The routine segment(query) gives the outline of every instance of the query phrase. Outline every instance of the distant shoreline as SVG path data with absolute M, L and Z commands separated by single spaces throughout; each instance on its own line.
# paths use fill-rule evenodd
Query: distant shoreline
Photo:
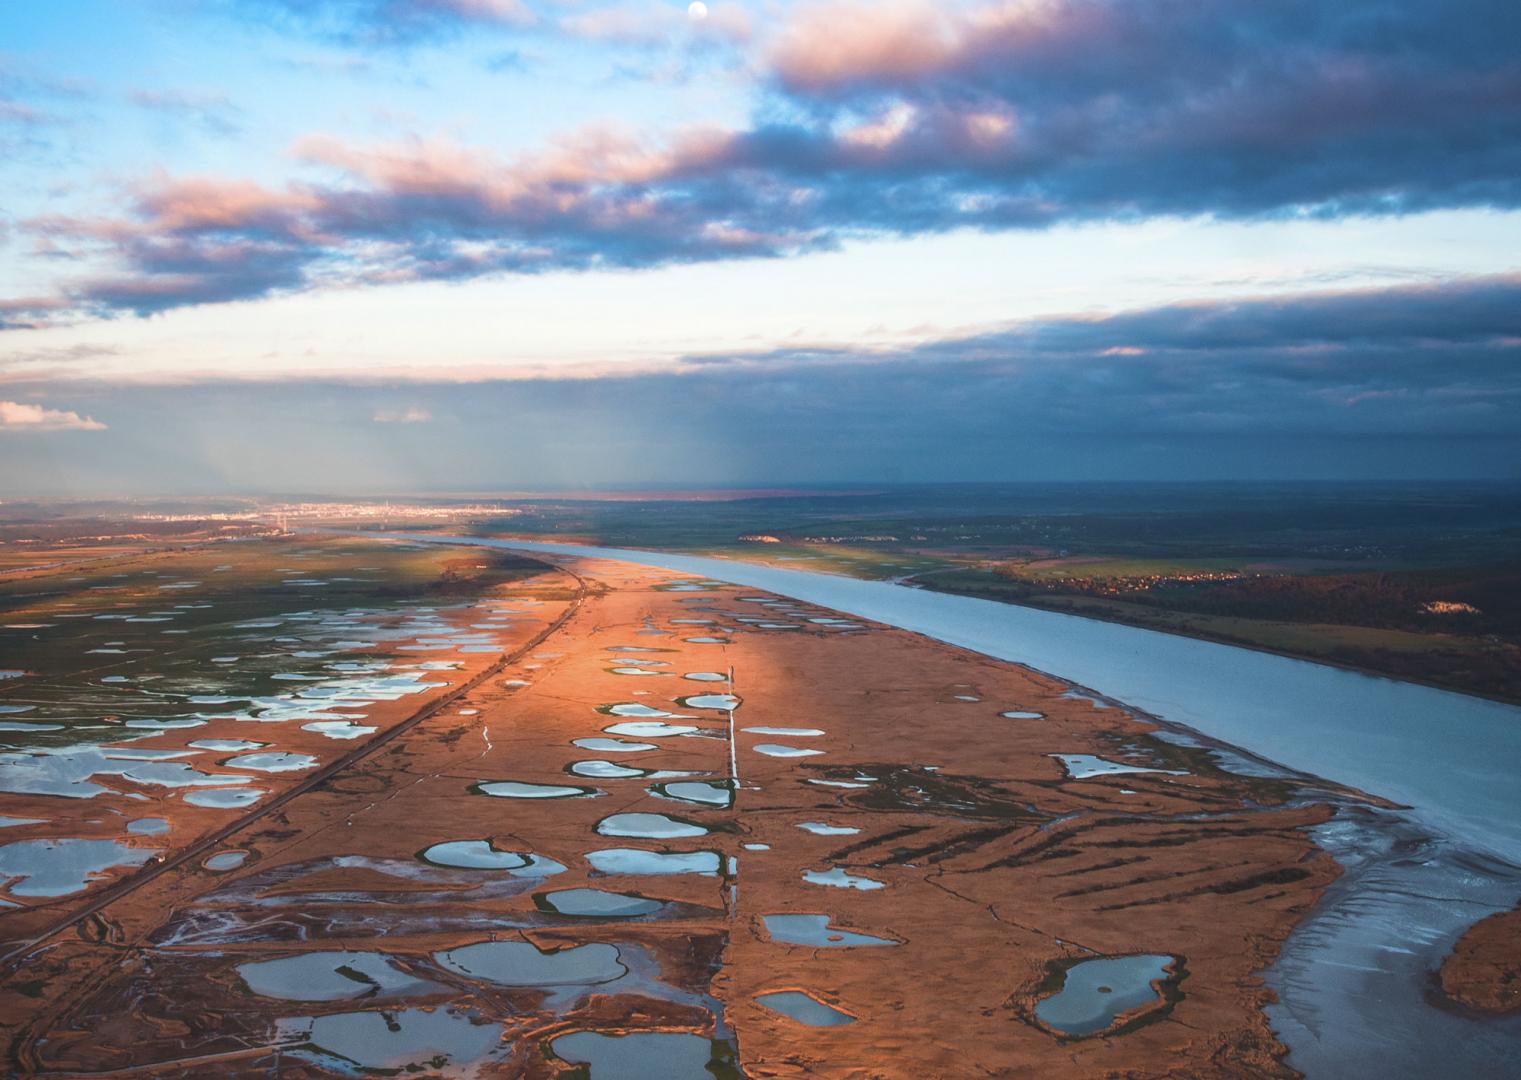
M 1204 632 L 1192 632 L 1120 618 L 1113 615 L 1034 604 L 974 590 L 941 587 L 924 579 L 942 571 L 929 571 L 923 574 L 909 575 L 899 580 L 900 584 L 945 594 L 972 597 L 1050 613 L 1061 614 L 1214 643 L 1330 667 L 1395 682 L 1418 685 L 1508 705 L 1521 705 L 1521 696 L 1507 696 L 1421 678 L 1396 675 L 1378 669 L 1334 659 L 1283 650 L 1242 639 Z

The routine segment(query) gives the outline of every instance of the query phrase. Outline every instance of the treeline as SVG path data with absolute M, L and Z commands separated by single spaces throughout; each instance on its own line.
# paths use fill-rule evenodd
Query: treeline
M 1400 679 L 1446 686 L 1463 692 L 1478 693 L 1514 701 L 1521 701 L 1521 649 L 1511 645 L 1501 645 L 1480 651 L 1435 649 L 1426 651 L 1379 650 L 1344 646 L 1326 651 L 1325 658 L 1354 667 L 1375 671 Z
M 1495 635 L 1512 639 L 1521 638 L 1521 567 L 1456 571 L 1375 572 L 1333 575 L 1272 575 L 1234 581 L 1163 584 L 1149 590 L 1125 593 L 1126 601 L 1187 613 L 1297 622 L 1319 622 L 1416 631 L 1444 630 L 1467 635 Z M 1441 602 L 1467 604 L 1479 612 L 1436 614 L 1425 611 L 1426 605 Z M 1061 591 L 1086 595 L 1090 590 L 1074 583 Z

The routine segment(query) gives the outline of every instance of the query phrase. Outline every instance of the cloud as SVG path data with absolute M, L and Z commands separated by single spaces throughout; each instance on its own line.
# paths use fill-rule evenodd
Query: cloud
M 536 15 L 523 0 L 232 0 L 234 7 L 256 20 L 346 43 L 374 47 L 394 47 L 447 38 L 471 29 L 524 27 L 535 23 Z
M 41 326 L 70 306 L 70 302 L 62 297 L 44 296 L 0 298 L 0 330 L 13 329 L 29 329 Z
M 128 93 L 128 100 L 143 109 L 175 117 L 195 126 L 210 134 L 221 136 L 232 136 L 241 132 L 241 111 L 225 95 L 183 90 L 166 90 L 138 89 Z
M 0 124 L 31 125 L 41 123 L 44 119 L 43 115 L 34 107 L 17 101 L 0 98 Z
M 1521 7 L 1508 0 L 1473 0 L 1459 16 L 1442 0 L 1206 0 L 1004 0 L 958 8 L 917 3 L 805 5 L 767 45 L 754 121 L 744 126 L 680 129 L 661 135 L 609 127 L 581 129 L 517 158 L 439 138 L 366 145 L 319 133 L 295 145 L 303 178 L 272 186 L 229 177 L 150 177 L 136 186 L 123 212 L 106 221 L 42 219 L 30 227 L 53 241 L 88 247 L 112 268 L 65 291 L 75 308 L 102 313 L 155 310 L 325 286 L 794 256 L 863 238 L 906 237 L 964 228 L 997 231 L 1173 216 L 1222 219 L 1399 214 L 1447 207 L 1521 208 L 1521 60 L 1510 43 L 1521 37 Z M 409 27 L 416 21 L 512 22 L 517 5 L 457 0 L 369 0 L 313 9 L 368 26 Z M 643 8 L 614 5 L 586 9 L 564 24 L 584 34 L 629 41 L 667 24 L 643 18 Z M 677 4 L 666 22 L 685 22 Z
M 433 415 L 429 410 L 415 406 L 411 406 L 403 409 L 378 409 L 373 415 L 373 422 L 378 423 L 391 423 L 408 424 L 427 423 L 433 419 Z
M 685 366 L 710 381 L 727 375 L 757 398 L 743 407 L 806 414 L 839 410 L 844 424 L 856 407 L 876 407 L 881 430 L 861 438 L 885 437 L 903 401 L 913 401 L 915 422 L 955 433 L 1007 423 L 1031 432 L 1187 436 L 1300 432 L 1317 436 L 1521 437 L 1521 274 L 1415 286 L 1170 305 L 1109 315 L 1045 318 L 894 350 L 868 351 L 836 345 L 686 358 Z
M 77 412 L 51 409 L 32 404 L 0 400 L 0 432 L 91 431 L 106 430 L 106 425 L 88 417 L 81 417 Z
M 299 488 L 315 474 L 335 490 L 363 482 L 397 490 L 433 486 L 456 490 L 512 484 L 820 482 L 893 476 L 921 480 L 1279 478 L 1516 476 L 1521 456 L 1521 274 L 1394 287 L 1168 305 L 1132 311 L 1035 319 L 873 352 L 842 343 L 697 357 L 664 369 L 580 377 L 416 379 L 399 391 L 394 373 L 344 381 L 330 378 L 113 385 L 88 379 L 16 383 L 7 393 L 72 397 L 112 416 L 112 432 L 79 445 L 14 446 L 17 476 L 0 476 L 0 487 L 22 485 L 29 467 L 71 467 L 88 479 L 119 460 L 164 462 L 153 483 L 169 488 L 185 475 L 218 490 L 241 486 Z M 450 418 L 426 429 L 427 454 L 385 425 L 428 415 Z

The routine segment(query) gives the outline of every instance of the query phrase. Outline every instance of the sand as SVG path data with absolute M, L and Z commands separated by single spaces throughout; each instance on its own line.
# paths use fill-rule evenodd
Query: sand
M 82 923 L 31 949 L 0 991 L 0 1025 L 15 1071 L 81 1072 L 148 1067 L 158 1075 L 336 1075 L 343 1063 L 306 1043 L 307 1018 L 409 1008 L 393 1037 L 364 1040 L 363 1053 L 450 1074 L 550 1077 L 570 1070 L 548 1047 L 566 1033 L 690 1032 L 752 1077 L 1193 1076 L 1291 1075 L 1260 1008 L 1270 996 L 1259 974 L 1338 870 L 1305 831 L 1329 817 L 1328 806 L 1291 801 L 1286 785 L 1219 772 L 1207 753 L 1151 740 L 1146 721 L 1069 694 L 1063 682 L 880 625 L 854 630 L 806 621 L 832 613 L 798 603 L 756 604 L 749 589 L 669 590 L 689 578 L 619 563 L 572 562 L 587 587 L 562 628 L 471 690 L 215 846 L 249 853 L 238 868 L 215 873 L 193 858 L 117 896 Z M 1152 1000 L 1090 1037 L 1063 1037 L 1034 1015 L 1074 961 L 1137 954 L 1173 958 Z M 614 946 L 629 974 L 605 985 L 504 986 L 441 966 L 434 954 L 488 941 L 530 942 L 546 952 L 596 942 Z M 405 993 L 362 985 L 351 1000 L 289 1001 L 249 993 L 237 965 L 322 951 L 381 952 L 414 981 Z M 731 807 L 662 798 L 653 776 L 596 780 L 567 772 L 574 762 L 594 759 L 721 784 L 731 773 L 731 749 L 739 778 Z M 598 710 L 617 703 L 644 704 L 699 732 L 646 738 L 654 750 L 608 754 L 571 745 L 628 719 Z M 597 874 L 586 855 L 611 849 L 718 854 L 734 874 Z M 537 859 L 530 872 L 431 867 L 418 852 L 463 839 Z M 896 944 L 821 948 L 776 940 L 766 916 L 826 915 L 833 926 Z M 585 888 L 659 901 L 640 913 L 585 920 L 555 912 L 553 894 Z M 854 1019 L 842 1026 L 807 1027 L 757 1002 L 757 995 L 798 989 Z M 598 835 L 597 824 L 614 814 L 660 815 L 707 831 L 668 839 Z M 580 798 L 497 798 L 475 792 L 490 781 L 592 788 Z M 1159 769 L 1072 780 L 1056 754 L 1085 755 Z M 185 808 L 143 803 L 141 814 L 172 818 L 175 838 L 207 829 Z M 740 698 L 732 747 L 728 712 L 675 699 L 732 692 Z M 7 915 L 0 925 L 12 942 L 44 926 L 38 914 Z M 437 1046 L 400 1045 L 430 1024 L 456 1031 Z M 835 888 L 803 880 L 836 870 L 871 887 Z M 683 673 L 733 670 L 734 685 L 684 680 Z M 820 752 L 795 758 L 755 752 L 761 742 Z M 822 729 L 822 736 L 745 733 L 742 727 Z M 807 821 L 860 830 L 823 836 L 798 827 Z M 654 660 L 643 676 L 614 673 L 631 658 Z M 735 613 L 799 627 L 767 630 Z M 187 739 L 249 734 L 197 728 Z M 565 593 L 563 576 L 548 574 L 540 585 Z M 687 636 L 721 636 L 728 644 L 689 644 Z M 710 617 L 722 630 L 680 623 Z

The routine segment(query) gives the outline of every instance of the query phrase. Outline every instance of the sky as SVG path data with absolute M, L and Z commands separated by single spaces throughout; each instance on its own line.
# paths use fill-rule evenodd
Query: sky
M 970 3 L 592 0 L 56 0 L 0 6 L 0 497 L 254 491 L 355 493 L 569 486 L 1012 480 L 1521 478 L 1521 9 L 1513 0 L 974 0 Z

